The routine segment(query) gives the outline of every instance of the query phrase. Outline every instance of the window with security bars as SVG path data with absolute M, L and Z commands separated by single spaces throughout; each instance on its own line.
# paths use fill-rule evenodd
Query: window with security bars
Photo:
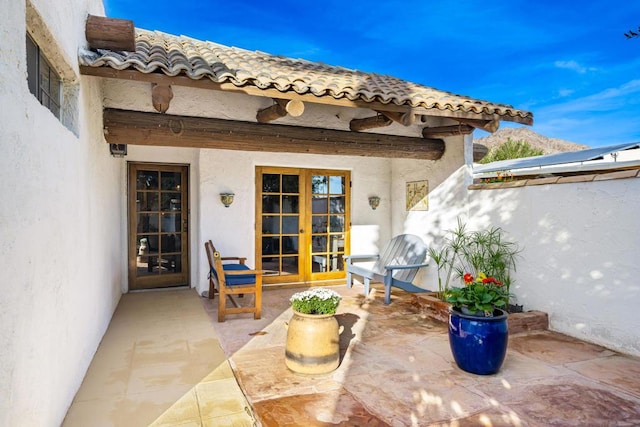
M 61 78 L 41 52 L 40 48 L 27 33 L 26 39 L 27 55 L 27 73 L 28 85 L 31 93 L 39 100 L 41 104 L 48 108 L 56 117 L 60 118 L 61 92 Z

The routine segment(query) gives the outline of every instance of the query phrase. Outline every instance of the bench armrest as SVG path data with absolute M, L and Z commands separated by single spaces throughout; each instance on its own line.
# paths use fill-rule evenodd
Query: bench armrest
M 343 256 L 343 259 L 347 260 L 356 261 L 360 261 L 368 259 L 377 259 L 379 258 L 379 254 L 373 254 L 371 255 L 347 255 Z
M 245 264 L 245 262 L 247 258 L 245 257 L 221 257 L 220 259 L 223 261 L 228 261 L 235 260 L 239 261 L 240 264 Z
M 390 265 L 384 266 L 385 270 L 397 270 L 410 269 L 426 267 L 430 264 L 426 263 L 425 264 L 421 264 L 403 265 Z

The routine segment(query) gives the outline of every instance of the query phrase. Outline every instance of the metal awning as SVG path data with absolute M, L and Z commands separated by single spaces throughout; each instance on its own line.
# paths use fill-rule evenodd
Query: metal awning
M 580 163 L 603 159 L 604 156 L 618 152 L 627 150 L 640 148 L 640 143 L 626 143 L 571 152 L 566 152 L 554 154 L 515 159 L 506 160 L 494 162 L 484 165 L 474 166 L 473 173 L 484 173 L 532 168 L 541 168 L 546 166 L 550 166 L 564 164 L 575 166 L 575 163 Z

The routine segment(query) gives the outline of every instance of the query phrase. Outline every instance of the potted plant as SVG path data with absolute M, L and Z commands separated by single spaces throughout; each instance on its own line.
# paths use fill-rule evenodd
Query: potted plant
M 292 371 L 303 374 L 323 374 L 335 370 L 339 365 L 339 340 L 340 328 L 334 315 L 341 300 L 341 296 L 336 292 L 330 289 L 318 287 L 296 293 L 290 298 L 293 314 L 289 322 L 285 324 L 287 331 L 285 354 L 285 364 Z
M 441 249 L 432 251 L 432 258 L 438 267 L 438 275 L 441 298 L 451 304 L 449 315 L 449 339 L 452 352 L 457 365 L 465 371 L 483 375 L 496 373 L 500 368 L 505 358 L 508 340 L 507 312 L 503 309 L 508 305 L 510 296 L 511 274 L 515 269 L 516 256 L 520 251 L 517 244 L 506 239 L 503 229 L 495 227 L 479 231 L 471 231 L 458 219 L 458 226 L 445 237 Z M 460 282 L 459 286 L 451 285 Z

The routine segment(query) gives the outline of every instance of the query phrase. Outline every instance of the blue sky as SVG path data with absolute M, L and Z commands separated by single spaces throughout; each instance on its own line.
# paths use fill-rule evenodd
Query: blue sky
M 345 1 L 326 0 L 311 3 L 285 0 L 275 2 L 253 1 L 160 0 L 150 1 L 105 0 L 106 16 L 133 20 L 136 27 L 192 37 L 237 47 L 393 76 L 439 89 L 489 101 L 509 104 L 534 113 L 534 124 L 531 129 L 545 136 L 593 146 L 640 141 L 640 38 L 627 40 L 623 33 L 640 27 L 640 1 L 525 1 L 493 2 L 464 0 L 452 1 Z M 503 121 L 501 127 L 522 126 Z M 480 137 L 487 135 L 477 130 L 473 135 Z

